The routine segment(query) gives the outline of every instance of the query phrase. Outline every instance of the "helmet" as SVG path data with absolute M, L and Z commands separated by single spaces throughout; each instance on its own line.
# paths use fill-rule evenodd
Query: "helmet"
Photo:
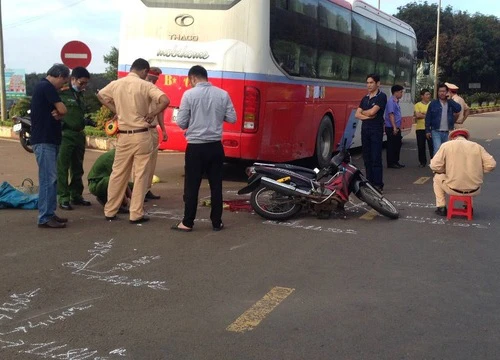
M 114 136 L 118 131 L 118 122 L 116 116 L 115 117 L 109 120 L 105 123 L 105 132 L 107 135 L 108 136 Z

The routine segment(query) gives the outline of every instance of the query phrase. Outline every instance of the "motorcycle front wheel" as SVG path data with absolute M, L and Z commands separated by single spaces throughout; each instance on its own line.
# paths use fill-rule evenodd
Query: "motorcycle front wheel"
M 392 219 L 397 219 L 399 216 L 399 212 L 393 204 L 374 189 L 366 184 L 360 185 L 358 197 L 365 202 L 371 207 L 381 214 Z
M 25 130 L 21 130 L 19 133 L 19 137 L 21 145 L 27 152 L 32 153 L 33 153 L 32 144 L 31 146 L 30 139 L 30 134 Z
M 280 221 L 289 219 L 298 213 L 302 208 L 301 204 L 297 204 L 297 199 L 291 196 L 281 194 L 264 186 L 261 186 L 252 192 L 250 202 L 255 212 L 264 218 L 271 220 L 276 220 Z

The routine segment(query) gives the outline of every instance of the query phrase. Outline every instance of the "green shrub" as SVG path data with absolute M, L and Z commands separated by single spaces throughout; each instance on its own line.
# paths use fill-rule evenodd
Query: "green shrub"
M 25 116 L 28 114 L 28 110 L 30 109 L 31 98 L 29 97 L 23 97 L 16 101 L 16 102 L 11 108 L 9 112 L 9 118 L 12 118 L 11 119 L 15 116 Z
M 107 136 L 104 130 L 96 128 L 90 126 L 86 126 L 85 129 L 85 134 L 88 136 L 101 137 L 105 137 Z
M 10 120 L 5 120 L 7 121 L 0 121 L 0 126 L 8 127 L 12 127 L 14 124 L 14 122 Z
M 100 109 L 95 113 L 95 116 L 93 120 L 96 122 L 96 129 L 103 130 L 104 130 L 105 123 L 109 120 L 113 118 L 114 115 L 111 110 L 110 110 L 106 107 L 103 104 Z

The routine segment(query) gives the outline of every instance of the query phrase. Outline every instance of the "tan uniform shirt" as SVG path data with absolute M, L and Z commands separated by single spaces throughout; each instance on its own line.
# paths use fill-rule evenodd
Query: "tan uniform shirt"
M 469 141 L 462 137 L 459 137 L 454 140 L 443 143 L 440 147 L 438 151 L 433 157 L 430 164 L 430 168 L 437 173 L 444 173 L 446 180 L 444 181 L 449 188 L 457 190 L 466 191 L 474 190 L 480 187 L 483 182 L 483 174 L 494 170 L 496 166 L 496 162 L 492 156 L 480 145 L 474 142 Z
M 146 122 L 145 117 L 149 112 L 151 103 L 158 104 L 160 97 L 164 94 L 158 87 L 151 83 L 141 79 L 136 73 L 129 73 L 126 77 L 113 81 L 99 91 L 99 95 L 106 100 L 112 99 L 117 110 L 118 120 L 118 126 L 120 130 L 128 130 L 146 128 L 150 127 L 150 124 Z
M 459 115 L 456 121 L 457 124 L 461 124 L 465 121 L 464 118 L 464 111 L 469 109 L 469 107 L 466 103 L 463 98 L 456 94 L 451 98 L 461 106 L 461 111 L 460 109 Z

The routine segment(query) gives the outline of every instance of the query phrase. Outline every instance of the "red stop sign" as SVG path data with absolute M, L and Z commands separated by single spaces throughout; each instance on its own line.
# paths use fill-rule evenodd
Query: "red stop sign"
M 91 52 L 89 48 L 85 43 L 78 41 L 70 41 L 64 45 L 61 51 L 61 59 L 63 63 L 71 69 L 81 66 L 82 67 L 86 67 L 90 64 L 92 57 Z

